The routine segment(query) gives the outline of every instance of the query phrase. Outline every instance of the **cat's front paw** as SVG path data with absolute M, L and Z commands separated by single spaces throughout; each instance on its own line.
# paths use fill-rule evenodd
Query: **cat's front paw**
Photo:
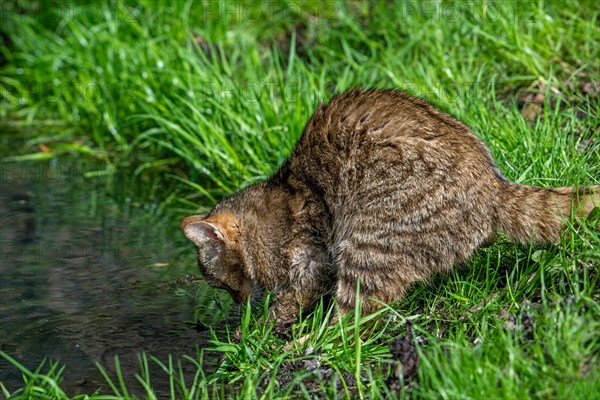
M 240 326 L 238 326 L 234 331 L 230 339 L 232 344 L 237 344 L 241 343 L 242 339 L 242 330 Z
M 291 329 L 294 322 L 293 320 L 289 320 L 287 321 L 277 322 L 274 328 L 274 333 L 281 339 L 285 341 L 289 341 L 292 337 L 291 333 L 292 333 Z

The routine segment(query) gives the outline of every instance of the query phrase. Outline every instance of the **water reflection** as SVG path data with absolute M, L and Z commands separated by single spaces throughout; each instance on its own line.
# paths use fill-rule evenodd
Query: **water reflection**
M 90 392 L 104 381 L 93 363 L 99 360 L 109 371 L 113 366 L 113 356 L 118 353 L 122 367 L 130 376 L 138 371 L 136 354 L 143 350 L 165 361 L 169 353 L 178 358 L 185 354 L 195 356 L 197 349 L 206 345 L 209 335 L 202 327 L 208 325 L 223 326 L 230 303 L 191 274 L 197 274 L 189 245 L 177 231 L 177 223 L 167 216 L 159 217 L 143 209 L 152 205 L 151 200 L 135 204 L 133 193 L 136 182 L 131 178 L 89 174 L 95 170 L 103 170 L 101 165 L 60 164 L 55 163 L 33 164 L 3 163 L 0 181 L 0 246 L 0 347 L 28 367 L 34 368 L 47 356 L 66 364 L 65 385 L 71 393 Z M 21 373 L 0 359 L 0 380 L 11 390 L 22 386 Z

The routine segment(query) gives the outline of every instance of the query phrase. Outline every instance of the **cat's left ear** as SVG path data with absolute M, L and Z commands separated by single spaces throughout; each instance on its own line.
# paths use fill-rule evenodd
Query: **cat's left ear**
M 213 263 L 215 259 L 219 258 L 223 252 L 225 243 L 224 238 L 224 234 L 220 227 L 208 222 L 202 221 L 195 221 L 185 225 L 183 230 L 186 237 L 192 241 L 198 247 L 198 259 L 202 264 Z
M 230 213 L 220 213 L 206 218 L 206 214 L 186 217 L 181 222 L 181 226 L 187 238 L 191 240 L 197 245 L 213 244 L 217 243 L 220 245 L 226 242 L 235 242 L 237 237 L 237 232 L 235 228 L 236 222 L 235 217 Z

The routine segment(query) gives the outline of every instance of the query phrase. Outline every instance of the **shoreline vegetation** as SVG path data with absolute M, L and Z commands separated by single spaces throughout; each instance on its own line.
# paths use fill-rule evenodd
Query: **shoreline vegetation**
M 600 184 L 600 10 L 594 1 L 404 2 L 392 7 L 386 2 L 296 1 L 242 2 L 97 1 L 86 3 L 9 0 L 2 3 L 0 65 L 0 130 L 21 145 L 3 154 L 2 165 L 76 157 L 99 166 L 87 171 L 89 180 L 97 174 L 126 174 L 141 184 L 138 196 L 150 199 L 177 224 L 180 216 L 207 209 L 222 197 L 269 176 L 288 155 L 317 103 L 351 87 L 399 88 L 426 99 L 469 125 L 487 143 L 504 175 L 511 181 L 549 187 Z M 202 399 L 225 398 L 392 398 L 454 399 L 507 398 L 595 398 L 600 391 L 600 212 L 595 212 L 585 221 L 574 221 L 559 246 L 523 249 L 501 238 L 451 273 L 415 286 L 405 300 L 361 321 L 357 313 L 329 328 L 326 319 L 332 309 L 321 304 L 292 327 L 290 337 L 280 337 L 269 324 L 257 323 L 264 306 L 241 312 L 242 342 L 234 345 L 226 332 L 213 332 L 211 347 L 179 359 L 158 360 L 150 354 L 139 354 L 139 371 L 121 371 L 117 357 L 111 371 L 97 364 L 107 384 L 86 394 L 66 393 L 62 385 L 63 364 L 49 359 L 36 370 L 28 370 L 2 345 L 0 356 L 23 374 L 23 387 L 0 387 L 6 399 L 104 399 L 141 398 Z M 167 387 L 153 387 L 154 372 L 169 377 Z M 218 367 L 206 369 L 209 357 L 225 359 Z M 196 373 L 183 373 L 182 362 L 194 364 Z M 306 335 L 310 338 L 300 345 L 296 340 Z

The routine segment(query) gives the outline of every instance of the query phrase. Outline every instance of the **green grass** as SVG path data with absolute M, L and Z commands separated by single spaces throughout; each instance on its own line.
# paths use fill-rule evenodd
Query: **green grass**
M 546 186 L 600 184 L 600 95 L 580 88 L 600 81 L 600 40 L 597 23 L 600 12 L 595 1 L 527 2 L 408 3 L 391 8 L 388 3 L 332 2 L 268 2 L 258 9 L 255 3 L 233 3 L 233 9 L 169 1 L 101 2 L 61 10 L 42 2 L 13 1 L 4 3 L 2 34 L 9 39 L 1 48 L 1 126 L 24 137 L 23 146 L 7 159 L 23 161 L 73 155 L 96 158 L 140 177 L 153 176 L 170 191 L 155 190 L 165 209 L 176 216 L 210 207 L 216 200 L 268 175 L 285 159 L 318 101 L 328 100 L 333 93 L 357 86 L 404 89 L 424 97 L 469 124 L 489 146 L 503 173 L 514 182 Z M 143 355 L 138 376 L 149 399 L 153 392 L 148 370 L 154 367 L 170 376 L 170 398 L 272 398 L 294 396 L 393 398 L 595 398 L 599 392 L 600 240 L 596 221 L 587 221 L 570 230 L 561 245 L 543 249 L 519 248 L 503 240 L 481 251 L 449 276 L 435 276 L 430 283 L 417 285 L 406 299 L 381 313 L 379 324 L 361 339 L 356 335 L 360 321 L 352 317 L 328 329 L 323 306 L 293 326 L 294 339 L 309 334 L 309 340 L 297 348 L 286 349 L 286 341 L 273 333 L 273 327 L 255 323 L 259 315 L 245 314 L 241 321 L 245 339 L 236 346 L 220 334 L 213 347 L 228 357 L 217 371 L 204 371 L 199 357 L 189 356 L 199 367 L 196 377 L 182 377 L 176 359 L 166 365 Z M 14 398 L 68 398 L 60 388 L 60 367 L 52 362 L 38 371 L 23 371 L 25 382 Z M 408 318 L 420 363 L 416 376 L 404 382 L 389 376 L 397 369 L 386 343 L 404 335 Z M 517 101 L 521 92 L 534 92 L 538 87 L 545 96 L 537 116 L 531 122 L 524 118 Z M 109 391 L 89 398 L 127 398 L 127 386 L 109 375 Z

